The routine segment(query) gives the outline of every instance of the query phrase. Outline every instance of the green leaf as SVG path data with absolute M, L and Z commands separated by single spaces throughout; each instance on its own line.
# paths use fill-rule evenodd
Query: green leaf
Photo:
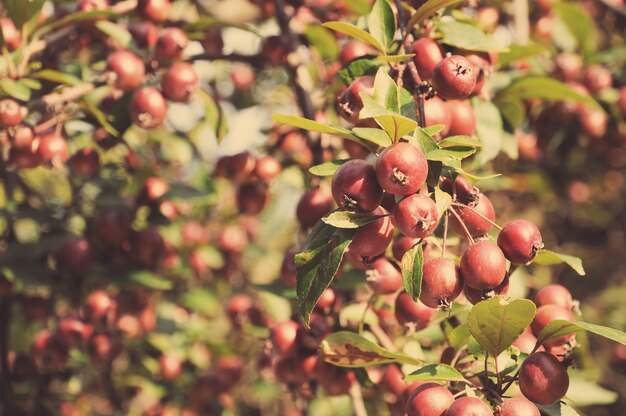
M 574 409 L 567 405 L 563 403 L 558 402 L 550 405 L 542 405 L 536 404 L 537 408 L 540 410 L 542 415 L 549 416 L 581 416 Z
M 351 241 L 356 229 L 338 229 L 320 221 L 314 227 L 305 244 L 304 252 L 300 253 L 295 256 L 297 283 L 298 306 L 305 324 L 308 325 L 311 313 L 322 293 L 330 284 L 338 270 L 346 250 Z
M 414 365 L 421 365 L 422 361 L 403 353 L 390 352 L 371 341 L 355 333 L 346 331 L 341 331 L 332 334 L 323 340 L 318 351 L 318 356 L 325 361 L 337 366 L 352 368 L 359 368 L 385 364 L 396 362 Z
M 307 171 L 312 174 L 318 176 L 332 176 L 343 164 L 347 162 L 352 159 L 343 159 L 341 160 L 336 160 L 328 162 L 313 166 Z
M 389 3 L 385 0 L 376 0 L 368 17 L 368 28 L 370 33 L 379 43 L 385 47 L 385 52 L 392 42 L 396 29 L 396 23 L 394 14 Z
M 580 321 L 576 321 L 572 322 L 564 320 L 554 320 L 543 329 L 539 335 L 537 343 L 542 344 L 547 341 L 578 332 L 587 331 L 604 337 L 621 344 L 626 345 L 626 333 L 617 329 L 612 328 Z
M 336 210 L 322 218 L 322 221 L 331 226 L 342 229 L 351 229 L 358 228 L 388 215 L 374 215 L 366 213 L 360 213 L 344 210 Z
M 473 137 L 461 135 L 451 136 L 447 137 L 439 142 L 438 141 L 439 148 L 462 147 L 466 147 L 475 148 L 482 147 L 482 143 L 481 143 Z
M 392 112 L 400 114 L 400 104 L 398 88 L 394 81 L 385 69 L 386 68 L 379 68 L 375 77 L 374 86 L 374 93 L 373 98 L 379 105 Z
M 472 51 L 480 51 L 489 52 L 499 50 L 492 38 L 476 26 L 466 23 L 451 20 L 439 22 L 438 31 L 442 34 L 442 38 L 441 42 L 461 49 Z
M 360 17 L 369 13 L 371 9 L 371 4 L 365 0 L 345 0 L 346 7 L 351 11 Z
M 553 9 L 558 17 L 565 25 L 577 41 L 581 49 L 586 52 L 594 52 L 597 48 L 595 25 L 593 20 L 589 13 L 580 4 L 560 2 L 555 4 Z
M 428 162 L 428 174 L 426 182 L 430 186 L 434 188 L 438 187 L 441 174 L 443 166 L 443 162 L 430 160 Z
M 462 3 L 462 0 L 429 0 L 418 8 L 416 12 L 411 17 L 407 24 L 406 32 L 410 32 L 416 24 L 420 24 L 424 20 L 433 15 L 440 9 L 450 7 Z
M 496 103 L 501 112 L 504 119 L 514 128 L 520 127 L 523 122 L 526 115 L 526 109 L 522 101 L 523 100 L 512 100 L 508 101 L 504 100 L 500 100 Z
M 427 160 L 446 162 L 456 161 L 455 160 L 459 161 L 470 156 L 476 152 L 476 148 L 468 148 L 464 147 L 452 148 L 453 147 L 445 149 L 436 149 L 429 152 L 425 155 Z
M 21 85 L 31 90 L 39 90 L 43 87 L 42 86 L 41 82 L 35 79 L 23 77 L 24 78 L 20 78 L 17 82 Z
M 402 277 L 404 289 L 411 298 L 415 301 L 417 301 L 420 295 L 421 291 L 423 272 L 422 273 L 423 259 L 423 250 L 421 244 L 417 244 L 403 255 L 401 262 Z
M 544 45 L 530 43 L 528 44 L 513 44 L 509 46 L 507 51 L 499 54 L 498 60 L 497 64 L 501 67 L 504 67 L 523 58 L 526 58 L 545 53 L 549 52 Z
M 126 48 L 128 47 L 132 39 L 132 36 L 130 32 L 120 25 L 110 21 L 104 20 L 100 20 L 95 23 L 96 28 L 114 40 L 122 46 Z
M 320 54 L 324 60 L 336 60 L 339 53 L 339 47 L 333 34 L 325 28 L 317 24 L 311 24 L 306 26 L 305 35 L 306 37 L 313 46 Z
M 205 117 L 205 121 L 215 133 L 218 143 L 221 143 L 227 132 L 227 122 L 223 112 L 218 103 L 208 92 L 203 89 L 198 89 L 197 93 L 204 105 Z
M 494 159 L 501 151 L 503 139 L 503 126 L 501 114 L 497 107 L 491 101 L 483 101 L 473 97 L 472 102 L 476 116 L 476 133 L 483 145 L 481 150 L 477 157 L 481 165 Z
M 361 141 L 348 130 L 344 128 L 324 124 L 304 118 L 296 116 L 283 115 L 279 114 L 272 115 L 272 120 L 277 123 L 285 124 L 311 131 L 330 134 L 360 142 Z
M 619 395 L 616 392 L 606 389 L 591 381 L 572 377 L 569 386 L 567 393 L 568 397 L 574 398 L 574 403 L 579 407 L 584 407 L 594 405 L 606 405 L 614 403 L 618 399 Z
M 533 261 L 537 264 L 547 266 L 565 263 L 569 266 L 581 276 L 584 276 L 586 273 L 583 266 L 582 261 L 580 258 L 573 256 L 558 253 L 545 249 L 541 249 Z
M 452 330 L 448 337 L 448 340 L 451 346 L 456 350 L 457 350 L 467 342 L 471 334 L 469 327 L 467 323 L 463 323 Z
M 450 205 L 452 201 L 452 196 L 449 194 L 443 191 L 438 187 L 435 187 L 434 192 L 436 207 L 437 205 L 438 219 L 439 221 L 443 221 L 444 215 L 446 211 Z
M 8 78 L 0 79 L 0 88 L 3 92 L 12 97 L 18 100 L 22 101 L 26 101 L 30 100 L 31 94 L 31 90 L 25 86 L 15 81 Z
M 417 126 L 417 122 L 387 109 L 378 104 L 374 99 L 364 94 L 360 94 L 365 106 L 360 113 L 360 118 L 374 118 L 377 122 L 388 134 L 392 138 L 394 142 L 406 134 L 412 133 Z
M 78 78 L 73 75 L 50 69 L 45 69 L 32 74 L 31 75 L 32 77 L 38 79 L 71 86 L 80 84 L 82 81 Z
M 484 180 L 488 179 L 492 179 L 501 176 L 501 174 L 494 174 L 479 176 L 468 172 L 459 167 L 456 167 L 452 170 L 474 181 Z
M 376 61 L 391 63 L 403 62 L 415 56 L 415 54 L 401 54 L 399 55 L 394 55 L 380 56 L 376 58 Z
M 87 12 L 82 12 L 80 11 L 72 13 L 56 20 L 52 20 L 37 29 L 33 37 L 39 37 L 46 33 L 60 28 L 64 26 L 83 21 L 90 20 L 95 20 L 101 18 L 112 18 L 116 17 L 116 14 L 107 10 L 94 10 Z M 23 0 L 16 0 L 21 1 Z
M 392 141 L 388 134 L 383 130 L 375 128 L 353 128 L 352 131 L 355 135 L 362 139 L 373 143 L 379 146 L 383 147 L 387 147 L 391 145 Z
M 186 307 L 192 310 L 200 312 L 208 316 L 213 316 L 220 311 L 221 307 L 220 299 L 212 292 L 206 289 L 197 288 L 199 289 L 194 289 L 184 294 L 181 299 L 181 303 Z
M 345 322 L 349 325 L 357 326 L 362 322 L 366 325 L 375 325 L 379 323 L 379 318 L 375 311 L 370 306 L 367 302 L 363 302 L 359 303 L 353 303 L 342 308 L 339 313 L 339 322 Z M 343 273 L 340 279 L 343 283 L 344 277 Z
M 349 64 L 346 68 L 340 70 L 339 73 L 340 76 L 345 85 L 349 85 L 356 79 L 362 76 L 367 75 L 375 75 L 378 70 L 379 66 L 376 61 L 371 59 L 362 58 L 360 59 L 356 59 Z
M 447 381 L 468 383 L 464 376 L 454 368 L 445 364 L 431 364 L 423 367 L 404 377 L 404 380 L 409 381 Z
M 5 5 L 8 15 L 18 29 L 32 17 L 36 14 L 39 13 L 45 2 L 45 0 L 5 0 Z
M 433 137 L 439 133 L 444 130 L 445 126 L 444 124 L 437 124 L 430 126 L 419 129 L 421 129 L 428 135 L 432 138 Z
M 426 154 L 431 151 L 439 149 L 438 143 L 433 139 L 432 135 L 429 130 L 419 127 L 417 127 L 412 138 L 411 142 L 417 146 L 422 152 L 422 153 Z
M 172 289 L 174 285 L 171 281 L 153 273 L 146 271 L 140 271 L 136 272 L 132 272 L 127 276 L 127 280 L 134 283 L 144 286 L 151 289 L 160 290 L 168 290 Z
M 108 120 L 107 117 L 95 104 L 88 100 L 82 100 L 82 106 L 84 111 L 92 115 L 98 122 L 107 132 L 115 137 L 118 137 L 119 133 Z
M 489 353 L 493 357 L 497 357 L 512 344 L 531 323 L 536 313 L 536 307 L 532 301 L 524 299 L 519 299 L 507 302 L 501 298 L 496 296 L 478 303 L 471 309 L 467 320 L 471 334 Z
M 542 76 L 530 75 L 516 80 L 503 90 L 499 91 L 495 99 L 496 102 L 504 101 L 533 99 L 535 98 L 558 101 L 572 101 L 586 105 L 595 109 L 604 111 L 602 107 L 591 97 L 580 94 L 567 85 L 557 80 Z M 476 108 L 476 114 L 479 115 L 480 111 Z
M 326 22 L 321 25 L 333 30 L 347 35 L 355 38 L 371 45 L 381 52 L 381 53 L 385 53 L 386 48 L 381 45 L 376 38 L 374 38 L 371 34 L 356 26 L 348 23 L 340 22 L 332 21 L 334 22 Z

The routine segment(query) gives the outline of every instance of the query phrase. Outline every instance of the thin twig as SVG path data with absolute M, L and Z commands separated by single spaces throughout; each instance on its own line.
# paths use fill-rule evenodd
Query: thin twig
M 85 83 L 79 85 L 63 88 L 52 92 L 40 98 L 29 103 L 28 107 L 31 109 L 41 106 L 49 108 L 55 108 L 59 106 L 75 100 L 93 91 L 99 84 L 93 83 Z
M 370 324 L 370 330 L 376 337 L 382 345 L 385 348 L 390 351 L 394 352 L 399 351 L 397 347 L 385 331 L 377 324 Z
M 211 52 L 199 53 L 201 54 L 192 55 L 186 58 L 187 61 L 194 61 L 205 60 L 210 61 L 219 60 L 223 60 L 231 62 L 241 62 L 249 64 L 255 67 L 261 67 L 265 64 L 266 60 L 264 56 L 259 54 L 255 55 L 249 55 L 234 53 L 227 54 Z
M 474 244 L 475 242 L 472 236 L 464 222 L 452 207 L 447 210 L 452 213 L 456 218 L 462 227 L 466 235 L 466 236 L 471 244 Z
M 444 227 L 442 244 L 442 248 L 441 257 L 445 257 L 445 253 L 447 241 L 448 228 L 449 222 L 449 212 L 446 210 L 444 213 Z
M 358 381 L 354 381 L 351 385 L 349 391 L 349 395 L 351 399 L 355 416 L 367 416 L 367 411 L 364 403 L 361 389 L 360 385 Z
M 499 230 L 502 230 L 502 227 L 495 222 L 490 219 L 483 214 L 476 210 L 475 208 L 468 205 L 463 204 L 455 202 L 454 202 L 450 205 L 467 208 L 471 210 L 471 211 L 479 216 L 483 219 L 487 221 Z

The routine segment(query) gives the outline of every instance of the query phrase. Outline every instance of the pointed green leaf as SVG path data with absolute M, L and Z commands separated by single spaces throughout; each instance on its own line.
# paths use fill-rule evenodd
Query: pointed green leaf
M 120 25 L 110 21 L 104 20 L 100 20 L 95 23 L 96 28 L 124 47 L 128 47 L 132 39 L 132 36 L 130 32 Z
M 464 376 L 456 369 L 446 364 L 431 364 L 423 367 L 404 377 L 405 381 L 440 381 L 459 382 L 468 383 Z
M 353 60 L 346 68 L 339 70 L 339 75 L 344 83 L 345 85 L 349 85 L 356 79 L 362 76 L 367 75 L 374 76 L 376 73 L 379 67 L 375 60 L 363 58 Z
M 441 22 L 438 27 L 438 31 L 442 34 L 442 42 L 444 43 L 464 50 L 489 52 L 499 50 L 492 38 L 474 25 L 453 20 Z
M 318 176 L 332 176 L 343 164 L 347 162 L 352 159 L 343 159 L 341 160 L 336 160 L 328 162 L 313 166 L 307 171 L 312 174 Z
M 490 179 L 501 176 L 501 174 L 493 174 L 481 176 L 476 175 L 468 172 L 459 167 L 454 167 L 456 168 L 452 169 L 454 171 L 473 181 L 476 181 Z
M 541 249 L 533 261 L 537 264 L 547 266 L 565 263 L 569 266 L 581 276 L 584 276 L 586 273 L 583 266 L 582 261 L 580 258 L 573 256 L 558 253 L 545 249 Z
M 380 61 L 390 63 L 394 63 L 403 62 L 408 60 L 415 56 L 415 54 L 402 54 L 398 55 L 393 55 L 381 56 L 377 57 L 377 61 Z
M 438 220 L 443 221 L 444 214 L 450 205 L 452 201 L 451 195 L 443 191 L 439 187 L 435 187 L 434 192 L 438 215 Z
M 549 52 L 545 46 L 538 44 L 530 43 L 528 44 L 513 44 L 509 46 L 507 51 L 499 54 L 498 60 L 497 64 L 501 67 L 504 67 L 513 62 L 515 62 L 521 59 Z
M 346 250 L 351 241 L 356 229 L 338 229 L 320 221 L 314 227 L 305 244 L 304 252 L 300 253 L 295 256 L 297 283 L 297 293 L 299 309 L 305 324 L 307 325 L 312 311 L 323 292 L 331 283 L 338 270 Z
M 377 122 L 388 134 L 392 138 L 394 142 L 405 135 L 412 133 L 417 126 L 417 122 L 401 115 L 388 110 L 380 105 L 372 98 L 364 94 L 360 94 L 365 106 L 360 113 L 360 118 L 374 118 Z
M 344 138 L 350 139 L 359 142 L 359 139 L 355 136 L 347 129 L 320 123 L 315 121 L 304 118 L 302 117 L 277 114 L 272 116 L 272 120 L 277 123 L 285 124 L 311 131 L 315 131 L 317 132 L 331 134 Z
M 502 148 L 504 131 L 501 113 L 496 105 L 489 101 L 485 101 L 473 98 L 471 102 L 476 114 L 476 134 L 483 145 L 477 157 L 481 165 L 494 159 L 500 152 Z
M 462 0 L 428 0 L 421 6 L 417 10 L 411 17 L 408 23 L 406 28 L 407 32 L 410 32 L 416 24 L 419 24 L 426 19 L 431 16 L 435 14 L 438 10 L 456 5 L 462 2 Z
M 591 96 L 587 96 L 580 94 L 566 84 L 555 79 L 542 76 L 530 75 L 516 80 L 503 90 L 499 91 L 495 99 L 497 101 L 504 100 L 506 101 L 518 99 L 533 99 L 535 98 L 558 101 L 572 101 L 583 104 L 598 110 L 604 111 L 602 107 Z M 476 115 L 481 114 L 477 108 Z
M 586 52 L 594 52 L 597 48 L 596 33 L 594 21 L 590 15 L 581 5 L 573 3 L 565 3 L 559 3 L 554 5 L 554 10 L 559 19 L 562 21 L 576 39 L 580 48 Z
M 13 22 L 18 29 L 32 17 L 36 14 L 39 13 L 45 2 L 45 0 L 4 0 L 6 1 L 5 5 L 8 16 Z
M 470 147 L 475 148 L 482 147 L 482 143 L 472 137 L 463 135 L 459 135 L 455 136 L 449 136 L 438 142 L 439 148 L 462 147 Z
M 69 85 L 79 85 L 82 81 L 78 78 L 70 74 L 65 73 L 51 69 L 45 69 L 32 74 L 30 75 L 34 78 L 44 80 L 60 84 Z
M 134 283 L 144 286 L 151 289 L 160 290 L 169 290 L 173 288 L 173 282 L 151 272 L 145 271 L 139 271 L 130 273 L 127 277 L 127 280 Z
M 542 405 L 536 404 L 537 408 L 540 410 L 542 415 L 549 416 L 581 416 L 574 409 L 567 405 L 560 402 L 549 405 Z
M 493 357 L 497 357 L 512 344 L 531 323 L 536 313 L 536 307 L 532 301 L 524 299 L 519 299 L 507 302 L 501 298 L 496 296 L 478 303 L 471 309 L 468 318 L 468 323 L 471 334 L 489 353 Z
M 577 332 L 587 331 L 604 337 L 621 344 L 626 345 L 626 333 L 620 330 L 604 326 L 589 323 L 581 321 L 572 322 L 564 320 L 555 320 L 546 326 L 539 335 L 537 343 L 543 344 L 544 342 Z
M 348 23 L 334 21 L 332 22 L 326 22 L 321 25 L 335 31 L 348 35 L 371 45 L 381 52 L 381 53 L 385 53 L 386 48 L 381 45 L 371 34 L 356 26 Z
M 411 141 L 425 154 L 429 152 L 434 150 L 439 149 L 439 144 L 432 138 L 433 134 L 429 133 L 434 130 L 429 130 L 419 127 L 417 127 L 414 133 L 413 137 Z M 443 128 L 443 125 L 440 126 Z
M 383 348 L 371 341 L 353 332 L 342 331 L 331 334 L 323 340 L 318 351 L 318 356 L 330 363 L 337 366 L 352 368 L 358 368 L 391 363 L 396 362 L 414 365 L 421 365 L 422 361 L 403 353 L 392 352 Z
M 308 24 L 305 31 L 305 36 L 320 54 L 324 60 L 336 60 L 339 53 L 339 47 L 336 41 L 334 34 L 327 29 L 317 24 Z
M 403 286 L 404 289 L 414 301 L 417 301 L 420 295 L 421 291 L 423 272 L 422 274 L 423 258 L 423 250 L 421 244 L 417 244 L 403 255 L 401 263 Z
M 436 149 L 429 152 L 425 154 L 427 160 L 438 161 L 444 162 L 444 163 L 456 160 L 461 160 L 470 156 L 476 152 L 476 148 L 457 147 L 459 148 Z
M 0 88 L 3 92 L 12 97 L 18 100 L 22 101 L 26 101 L 30 100 L 31 94 L 31 90 L 27 87 L 15 81 L 8 78 L 0 79 Z
M 381 147 L 387 147 L 391 145 L 392 141 L 388 134 L 383 130 L 375 128 L 353 128 L 352 131 L 355 135 L 362 139 L 373 143 Z
M 385 52 L 391 44 L 396 30 L 396 23 L 394 14 L 389 3 L 385 0 L 376 0 L 368 18 L 368 28 L 370 33 L 379 43 L 385 47 Z
M 388 215 L 375 215 L 344 210 L 336 210 L 322 218 L 323 222 L 334 227 L 344 229 L 351 229 L 358 228 Z

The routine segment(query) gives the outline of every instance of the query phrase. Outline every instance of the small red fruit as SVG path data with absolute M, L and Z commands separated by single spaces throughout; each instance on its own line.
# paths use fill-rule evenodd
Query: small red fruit
M 69 237 L 60 244 L 55 250 L 54 255 L 57 270 L 63 275 L 73 278 L 84 278 L 90 272 L 93 267 L 93 256 L 89 242 L 86 239 L 77 237 Z
M 486 235 L 491 229 L 495 220 L 495 211 L 493 206 L 487 196 L 483 194 L 478 194 L 478 201 L 475 206 L 459 207 L 454 208 L 466 227 L 470 234 L 474 237 Z M 462 236 L 466 236 L 465 230 L 454 215 L 450 215 L 450 222 L 453 229 L 456 233 Z
M 449 132 L 452 115 L 442 99 L 436 96 L 435 96 L 425 101 L 424 105 L 425 125 L 427 127 L 438 125 L 442 125 L 444 126 L 438 136 L 443 137 L 447 136 Z M 417 116 L 419 117 L 419 112 L 416 112 Z
M 69 155 L 68 145 L 64 137 L 55 133 L 49 134 L 39 138 L 39 145 L 37 149 L 37 153 L 40 160 L 44 163 L 50 162 L 54 165 L 65 163 L 68 159 Z
M 115 87 L 125 92 L 131 91 L 137 87 L 143 82 L 145 75 L 145 66 L 143 60 L 138 56 L 126 50 L 120 50 L 111 54 L 107 60 L 107 69 L 114 75 L 111 80 L 114 83 Z
M 155 49 L 155 55 L 158 60 L 173 60 L 181 58 L 183 52 L 189 43 L 189 39 L 185 32 L 176 27 L 170 27 L 163 30 L 157 41 Z
M 235 182 L 242 182 L 248 180 L 254 170 L 256 165 L 256 158 L 248 152 L 244 151 L 233 155 L 223 156 L 218 160 L 215 169 L 215 176 L 226 178 Z
M 391 241 L 393 234 L 394 226 L 387 210 L 381 207 L 379 207 L 372 212 L 373 215 L 386 215 L 359 228 L 349 246 L 350 251 L 362 257 L 373 257 L 383 253 Z
M 450 119 L 448 135 L 452 136 L 457 135 L 473 135 L 476 127 L 476 116 L 473 108 L 470 103 L 466 100 L 461 101 L 457 100 L 445 101 L 447 109 L 450 114 Z
M 282 167 L 279 161 L 273 156 L 269 155 L 265 155 L 256 160 L 256 164 L 254 170 L 254 174 L 261 180 L 266 183 L 269 183 L 279 176 L 280 172 L 282 171 Z
M 240 186 L 239 185 L 236 196 L 237 205 L 240 213 L 248 215 L 255 215 L 260 213 L 264 209 L 268 202 L 270 197 L 268 187 L 266 184 L 259 182 L 251 182 Z
M 161 88 L 163 93 L 168 100 L 176 102 L 187 102 L 198 87 L 198 76 L 194 68 L 191 64 L 184 62 L 177 62 L 168 69 L 161 80 Z
M 150 268 L 156 268 L 163 259 L 166 253 L 166 249 L 165 242 L 159 231 L 153 228 L 148 228 L 137 232 L 134 235 L 131 242 L 132 246 L 132 257 L 139 266 Z
M 308 228 L 313 226 L 332 210 L 333 206 L 333 199 L 322 188 L 315 188 L 302 196 L 296 208 L 296 216 L 300 224 L 304 228 Z
M 498 286 L 504 279 L 506 275 L 506 261 L 501 249 L 496 245 L 487 241 L 479 241 L 468 248 L 461 258 L 461 272 L 464 280 L 467 285 L 475 289 L 492 289 Z
M 291 321 L 279 322 L 273 325 L 270 331 L 270 338 L 275 351 L 282 356 L 289 356 L 294 354 L 297 350 L 298 345 L 297 340 L 297 336 L 299 328 L 299 324 L 297 322 L 289 320 Z
M 98 242 L 110 247 L 120 247 L 126 240 L 127 242 L 131 229 L 131 225 L 133 218 L 131 214 L 128 210 L 118 208 L 105 211 L 95 220 L 94 231 Z
M 445 178 L 440 185 L 440 189 L 452 196 L 454 196 L 456 201 L 469 206 L 474 207 L 478 204 L 481 195 L 478 189 L 471 184 L 465 177 L 458 175 L 453 182 L 450 178 Z
M 415 55 L 413 59 L 420 78 L 424 81 L 429 81 L 432 79 L 435 67 L 443 58 L 441 48 L 437 42 L 430 38 L 419 38 L 411 45 L 411 50 Z
M 476 397 L 462 397 L 455 400 L 453 404 L 448 409 L 444 416 L 493 416 L 493 413 L 489 407 L 480 399 Z
M 93 334 L 88 342 L 87 349 L 92 363 L 100 367 L 107 366 L 122 352 L 122 344 L 118 337 L 112 334 L 106 333 Z
M 396 260 L 401 261 L 404 254 L 416 245 L 420 240 L 419 238 L 414 238 L 408 237 L 402 234 L 398 234 L 394 239 L 392 245 L 392 251 L 393 255 Z
M 481 301 L 486 299 L 494 295 L 497 296 L 503 296 L 507 294 L 509 289 L 510 283 L 509 277 L 505 277 L 505 278 L 496 288 L 483 290 L 479 289 L 475 289 L 465 284 L 463 288 L 463 293 L 465 297 L 470 303 L 475 305 Z
M 26 114 L 26 109 L 22 107 L 19 103 L 12 99 L 7 98 L 0 100 L 0 127 L 5 128 L 16 126 L 20 123 Z
M 551 284 L 539 290 L 535 297 L 535 302 L 538 308 L 545 305 L 556 305 L 568 310 L 571 310 L 574 304 L 573 298 L 569 290 L 564 286 L 557 284 Z
M 364 105 L 360 93 L 373 97 L 374 79 L 372 76 L 363 76 L 354 80 L 350 86 L 339 96 L 337 103 L 337 110 L 339 115 L 348 122 L 355 124 L 359 121 L 359 115 Z
M 128 30 L 132 35 L 135 42 L 139 47 L 144 48 L 151 48 L 155 46 L 158 38 L 158 30 L 156 25 L 150 21 L 146 20 L 138 20 L 128 23 Z
M 12 129 L 8 130 L 10 143 L 11 143 L 11 148 L 22 151 L 26 151 L 30 152 L 33 147 L 33 143 L 35 136 L 32 128 L 26 125 L 21 124 L 16 126 Z
M 535 316 L 531 325 L 532 332 L 538 338 L 543 329 L 555 320 L 559 320 L 574 321 L 574 317 L 570 309 L 567 309 L 557 305 L 547 304 L 549 305 L 544 305 L 538 308 Z M 547 346 L 561 346 L 571 341 L 575 338 L 575 334 L 569 334 L 548 341 L 544 343 Z
M 146 18 L 155 22 L 162 22 L 167 20 L 170 7 L 170 0 L 140 0 L 138 6 L 138 11 Z
M 454 55 L 445 58 L 436 65 L 433 74 L 433 85 L 438 95 L 447 100 L 459 100 L 467 98 L 473 92 L 476 82 L 477 75 L 474 67 L 465 57 L 458 55 Z
M 589 66 L 585 72 L 583 79 L 585 84 L 589 89 L 592 94 L 595 94 L 606 88 L 610 88 L 612 86 L 613 80 L 611 71 L 606 67 L 598 64 L 594 64 Z
M 415 146 L 405 142 L 398 142 L 384 149 L 380 154 L 376 162 L 375 168 L 378 181 L 381 187 L 386 191 L 395 195 L 408 195 L 416 193 L 424 183 L 428 175 L 428 165 L 426 159 L 421 151 Z
M 459 296 L 463 288 L 463 280 L 462 280 L 459 267 L 449 258 L 439 258 L 431 259 L 424 263 L 423 268 L 422 291 L 421 289 L 420 299 L 425 305 L 431 308 L 445 307 L 449 307 L 454 300 Z
M 523 397 L 515 397 L 511 398 L 508 398 L 503 401 L 503 403 L 498 406 L 494 416 L 540 416 L 540 412 L 536 405 L 531 402 Z
M 231 225 L 222 229 L 218 237 L 218 246 L 227 252 L 240 253 L 247 247 L 249 240 L 247 233 L 242 227 L 235 225 Z
M 521 220 L 515 220 L 505 225 L 501 231 L 498 237 L 497 243 L 503 252 L 506 258 L 513 263 L 525 264 L 533 260 L 537 254 L 544 246 L 542 239 L 541 233 L 536 225 L 528 221 L 520 219 Z
M 366 279 L 369 285 L 376 294 L 392 294 L 399 290 L 402 286 L 402 274 L 396 265 L 384 256 L 378 258 L 372 263 L 371 268 L 366 271 Z
M 433 233 L 437 225 L 438 219 L 437 207 L 433 200 L 426 195 L 418 194 L 413 194 L 401 200 L 396 206 L 394 213 L 395 222 L 401 233 L 409 237 L 418 238 L 424 238 Z
M 131 118 L 135 124 L 145 129 L 151 129 L 159 126 L 164 122 L 167 111 L 167 105 L 163 96 L 159 90 L 150 86 L 139 89 L 134 95 L 130 104 L 130 110 Z
M 436 383 L 429 382 L 420 386 L 409 396 L 406 407 L 407 416 L 444 416 L 446 412 L 455 401 L 454 397 L 450 391 L 445 387 Z
M 523 362 L 519 372 L 519 386 L 522 393 L 525 397 L 533 402 L 545 405 L 551 404 L 556 402 L 565 396 L 569 386 L 569 378 L 566 370 L 556 357 L 549 353 L 545 352 L 536 352 L 531 355 Z
M 342 67 L 350 63 L 350 62 L 359 58 L 362 58 L 368 55 L 376 55 L 377 51 L 372 47 L 364 42 L 356 41 L 347 41 L 341 49 L 340 56 L 340 60 Z
M 0 29 L 4 43 L 8 48 L 8 49 L 12 51 L 16 49 L 20 46 L 21 42 L 21 37 L 20 33 L 11 19 L 3 16 L 0 20 Z
M 90 147 L 85 147 L 80 150 L 73 155 L 70 160 L 71 165 L 74 171 L 81 175 L 86 176 L 93 176 L 98 173 L 100 166 L 100 161 L 98 153 L 94 148 Z
M 383 195 L 383 191 L 377 180 L 374 166 L 362 160 L 350 160 L 341 166 L 334 174 L 332 180 L 332 195 L 339 207 L 364 212 L 372 211 L 380 205 Z
M 83 313 L 86 320 L 94 325 L 104 321 L 112 321 L 113 315 L 115 314 L 116 306 L 114 300 L 104 291 L 95 291 L 88 296 L 83 307 Z
M 159 361 L 161 373 L 165 380 L 172 381 L 178 378 L 181 372 L 182 368 L 182 363 L 180 359 L 177 355 L 173 354 L 166 354 L 161 356 Z
M 395 315 L 396 319 L 400 325 L 412 327 L 416 330 L 420 330 L 426 328 L 434 318 L 437 312 L 437 309 L 431 308 L 423 304 L 419 299 L 415 302 L 406 292 L 401 292 L 397 297 L 395 301 Z

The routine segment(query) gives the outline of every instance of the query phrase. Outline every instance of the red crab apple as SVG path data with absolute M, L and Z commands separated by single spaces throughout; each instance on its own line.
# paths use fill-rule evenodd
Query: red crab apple
M 489 407 L 480 399 L 476 397 L 462 397 L 455 400 L 453 404 L 448 409 L 444 416 L 493 416 L 493 413 Z
M 477 75 L 474 66 L 464 57 L 460 55 L 454 55 L 445 58 L 436 65 L 433 72 L 433 85 L 438 95 L 447 100 L 459 100 L 467 98 L 473 92 L 476 82 Z
M 169 27 L 162 31 L 157 41 L 155 49 L 155 56 L 160 60 L 171 60 L 180 59 L 184 50 L 187 46 L 189 42 L 189 38 L 184 31 L 176 27 Z
M 441 48 L 435 40 L 423 37 L 416 40 L 411 46 L 411 52 L 415 54 L 413 59 L 420 78 L 422 81 L 428 81 L 432 79 L 435 67 L 443 58 Z
M 459 296 L 463 288 L 463 281 L 461 276 L 459 267 L 450 259 L 441 257 L 433 259 L 427 261 L 423 266 L 422 290 L 420 296 L 420 300 L 427 306 L 433 308 L 437 308 L 441 306 L 449 307 L 454 300 Z
M 397 297 L 395 301 L 395 317 L 399 324 L 405 326 L 413 326 L 415 330 L 420 330 L 426 328 L 433 319 L 437 312 L 437 309 L 431 308 L 423 304 L 419 299 L 415 302 L 406 292 L 401 292 Z
M 130 105 L 130 113 L 132 121 L 139 126 L 146 129 L 154 128 L 159 126 L 164 122 L 167 111 L 167 105 L 163 96 L 159 90 L 153 87 L 148 86 L 140 89 L 133 95 Z
M 372 263 L 371 268 L 366 271 L 367 281 L 369 285 L 376 294 L 392 294 L 399 290 L 402 286 L 402 275 L 398 267 L 390 260 L 383 256 L 378 258 Z
M 126 50 L 121 50 L 113 53 L 107 58 L 107 69 L 112 72 L 111 80 L 115 86 L 117 88 L 125 92 L 131 91 L 139 86 L 143 82 L 145 75 L 145 66 L 143 60 L 138 56 L 133 53 Z
M 437 207 L 433 200 L 426 195 L 418 194 L 413 194 L 401 200 L 396 206 L 394 212 L 394 218 L 397 226 L 401 233 L 408 237 L 417 238 L 424 238 L 433 233 L 437 225 L 438 219 Z
M 424 183 L 428 175 L 428 165 L 423 153 L 415 146 L 406 142 L 398 142 L 386 148 L 380 154 L 375 164 L 376 176 L 381 187 L 386 191 L 395 195 L 408 195 L 416 193 Z
M 436 383 L 425 383 L 417 388 L 409 397 L 407 402 L 406 409 L 408 416 L 444 416 L 446 412 L 455 401 L 454 397 L 450 391 L 445 387 Z
M 339 207 L 364 212 L 372 211 L 380 205 L 383 195 L 383 191 L 377 180 L 374 166 L 363 160 L 356 160 L 347 161 L 337 170 L 333 176 L 331 185 L 333 198 Z
M 546 405 L 554 403 L 564 397 L 569 387 L 569 378 L 565 367 L 560 363 L 556 357 L 549 353 L 545 352 L 537 352 L 532 354 L 523 362 L 519 372 L 519 386 L 522 393 L 526 398 L 536 403 Z
M 170 7 L 170 0 L 139 0 L 138 11 L 146 18 L 155 22 L 162 22 L 167 20 L 168 15 Z
M 373 257 L 383 253 L 391 241 L 393 234 L 394 226 L 387 210 L 381 207 L 377 207 L 372 213 L 374 215 L 385 215 L 359 228 L 349 246 L 349 250 L 362 257 Z
M 521 220 L 515 220 L 505 225 L 499 234 L 497 242 L 499 246 L 508 260 L 514 263 L 523 264 L 527 263 L 533 260 L 537 254 L 544 246 L 541 234 L 537 226 L 532 222 L 520 219 Z
M 187 102 L 198 87 L 198 76 L 193 66 L 186 62 L 177 62 L 168 69 L 161 80 L 161 89 L 164 95 L 168 100 L 176 102 Z
M 461 272 L 464 280 L 467 285 L 475 289 L 492 289 L 498 286 L 504 279 L 506 275 L 506 261 L 501 249 L 496 245 L 488 241 L 479 241 L 468 248 L 461 258 Z

